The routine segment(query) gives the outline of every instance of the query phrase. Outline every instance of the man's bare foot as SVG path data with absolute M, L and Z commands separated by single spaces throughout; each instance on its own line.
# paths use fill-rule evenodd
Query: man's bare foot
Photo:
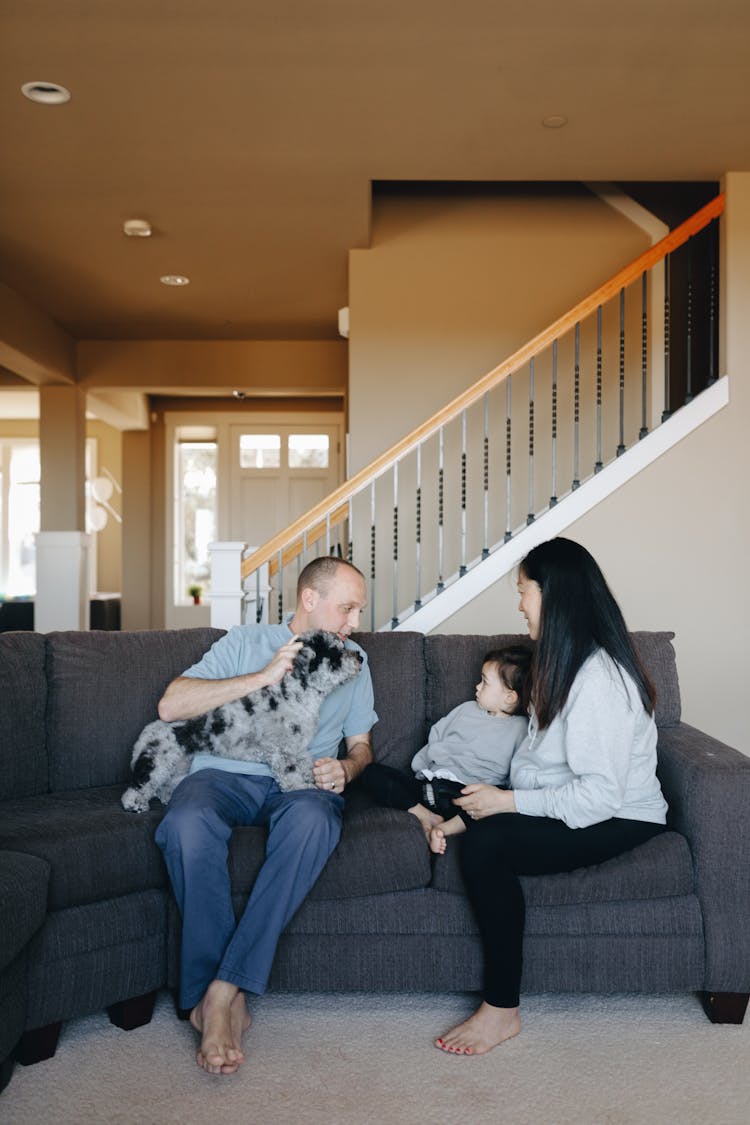
M 478 1055 L 486 1053 L 503 1042 L 519 1034 L 521 1027 L 519 1008 L 499 1008 L 483 1002 L 475 1013 L 467 1020 L 436 1040 L 435 1045 L 445 1052 L 462 1055 Z
M 444 818 L 438 814 L 431 811 L 423 805 L 418 803 L 407 810 L 412 814 L 417 817 L 421 824 L 425 834 L 428 844 L 430 843 L 430 834 L 433 828 L 442 823 Z
M 228 982 L 215 980 L 208 988 L 202 1000 L 191 1012 L 190 1022 L 201 1035 L 201 1043 L 196 1058 L 197 1064 L 210 1074 L 230 1074 L 235 1072 L 245 1059 L 241 1046 L 242 1036 L 252 1023 L 246 1007 L 244 993 Z
M 445 834 L 441 827 L 436 826 L 430 830 L 428 837 L 429 848 L 432 853 L 439 855 L 444 854 L 447 847 L 447 839 Z

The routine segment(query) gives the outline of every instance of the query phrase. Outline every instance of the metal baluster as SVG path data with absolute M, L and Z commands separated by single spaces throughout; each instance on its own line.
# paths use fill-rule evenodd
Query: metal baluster
M 644 438 L 648 433 L 647 396 L 648 352 L 648 275 L 645 270 L 642 276 L 642 337 L 641 341 L 642 373 L 641 383 L 642 387 L 642 421 L 639 433 L 639 440 Z
M 330 510 L 326 515 L 326 554 L 329 555 L 333 554 L 332 547 L 331 533 Z
M 574 382 L 574 458 L 572 490 L 576 490 L 580 485 L 580 365 L 580 324 L 578 321 L 575 326 Z
M 529 505 L 526 523 L 528 527 L 535 520 L 534 480 L 534 374 L 535 358 L 531 357 L 530 361 L 529 384 Z
M 302 536 L 302 567 L 306 566 L 307 558 L 307 529 L 304 529 Z
M 616 452 L 618 457 L 625 452 L 624 433 L 624 411 L 625 389 L 625 290 L 621 287 L 619 308 L 620 314 L 619 345 L 619 440 Z
M 489 478 L 489 391 L 484 394 L 484 428 L 483 451 L 483 537 L 482 560 L 489 556 L 489 492 L 488 488 Z
M 443 538 L 444 526 L 444 434 L 443 427 L 440 427 L 439 432 L 438 490 L 438 569 L 437 592 L 441 592 L 444 588 L 443 573 L 443 552 L 444 542 Z
M 460 537 L 461 543 L 459 577 L 464 576 L 466 572 L 466 493 L 467 467 L 466 428 L 466 410 L 463 410 L 461 415 L 462 435 L 460 500 L 461 510 L 461 524 Z
M 715 351 L 716 335 L 716 240 L 718 233 L 718 220 L 714 220 L 708 228 L 710 255 L 709 280 L 709 360 L 708 385 L 712 385 L 717 380 Z
M 350 496 L 348 503 L 348 523 L 347 532 L 348 536 L 347 553 L 347 559 L 351 564 L 353 561 L 353 501 Z
M 506 528 L 503 541 L 507 542 L 512 538 L 511 523 L 511 379 L 512 375 L 508 375 L 506 379 Z
M 662 423 L 669 418 L 671 413 L 670 406 L 670 255 L 666 255 L 664 261 L 664 403 L 661 419 Z
M 596 363 L 596 461 L 593 472 L 598 473 L 603 467 L 602 456 L 601 433 L 602 407 L 602 307 L 600 304 L 597 309 L 597 340 Z
M 553 342 L 552 359 L 552 442 L 551 465 L 551 483 L 552 489 L 549 504 L 550 509 L 557 504 L 556 486 L 557 474 L 557 375 L 558 353 L 558 342 L 556 338 Z
M 255 573 L 256 585 L 256 611 L 255 615 L 256 619 L 256 624 L 260 624 L 263 614 L 263 606 L 261 601 L 260 588 L 260 568 L 258 568 Z
M 371 632 L 375 632 L 375 590 L 376 568 L 376 532 L 375 521 L 376 511 L 375 488 L 375 481 L 372 481 L 370 488 L 371 503 L 370 556 L 370 604 Z
M 686 387 L 685 404 L 693 400 L 692 359 L 693 313 L 693 237 L 688 241 L 687 248 L 688 263 L 687 268 L 687 329 L 686 352 Z
M 415 563 L 416 568 L 415 583 L 415 597 L 414 608 L 416 612 L 421 606 L 421 522 L 422 516 L 421 463 L 421 443 L 417 446 L 416 483 L 416 513 L 415 517 L 416 533 L 416 540 Z
M 278 621 L 279 623 L 283 622 L 283 554 L 282 550 L 279 550 L 278 555 L 278 597 L 277 601 L 278 607 Z
M 395 629 L 398 624 L 398 460 L 393 465 L 393 603 L 391 627 Z

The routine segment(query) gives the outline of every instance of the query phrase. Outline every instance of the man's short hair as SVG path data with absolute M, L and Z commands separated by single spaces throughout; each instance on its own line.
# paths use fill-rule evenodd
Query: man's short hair
M 346 560 L 333 556 L 321 556 L 306 564 L 299 576 L 297 586 L 297 598 L 299 598 L 304 588 L 314 589 L 323 596 L 327 593 L 340 568 L 345 568 L 349 569 L 364 579 L 362 572 L 355 566 Z

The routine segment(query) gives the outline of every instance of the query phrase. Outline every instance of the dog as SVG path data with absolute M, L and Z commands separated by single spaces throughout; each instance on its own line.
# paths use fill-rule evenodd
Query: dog
M 343 641 L 335 633 L 311 631 L 299 635 L 303 644 L 296 656 L 291 670 L 278 682 L 191 719 L 168 722 L 158 720 L 146 725 L 135 744 L 131 761 L 132 783 L 120 800 L 127 811 L 145 812 L 154 796 L 166 805 L 180 780 L 188 773 L 194 753 L 202 752 L 243 760 L 265 763 L 270 767 L 282 791 L 314 787 L 311 757 L 307 751 L 317 729 L 320 709 L 325 697 L 337 687 L 353 679 L 361 669 L 362 659 L 359 653 L 346 649 Z

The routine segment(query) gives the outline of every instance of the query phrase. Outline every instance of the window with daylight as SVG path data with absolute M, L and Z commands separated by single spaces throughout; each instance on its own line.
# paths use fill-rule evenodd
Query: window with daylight
M 281 464 L 281 439 L 279 434 L 268 433 L 264 434 L 241 434 L 239 444 L 240 468 L 272 469 L 279 468 Z
M 210 591 L 210 559 L 208 546 L 217 536 L 217 445 L 215 433 L 210 427 L 185 427 L 178 428 L 175 446 L 176 465 L 175 470 L 175 563 L 174 599 L 176 604 L 184 604 Z
M 0 594 L 17 597 L 35 594 L 36 585 L 35 552 L 35 537 L 40 525 L 40 458 L 38 440 L 6 439 L 0 441 Z
M 290 434 L 288 440 L 288 463 L 290 468 L 327 468 L 329 464 L 329 450 L 330 440 L 328 434 Z

